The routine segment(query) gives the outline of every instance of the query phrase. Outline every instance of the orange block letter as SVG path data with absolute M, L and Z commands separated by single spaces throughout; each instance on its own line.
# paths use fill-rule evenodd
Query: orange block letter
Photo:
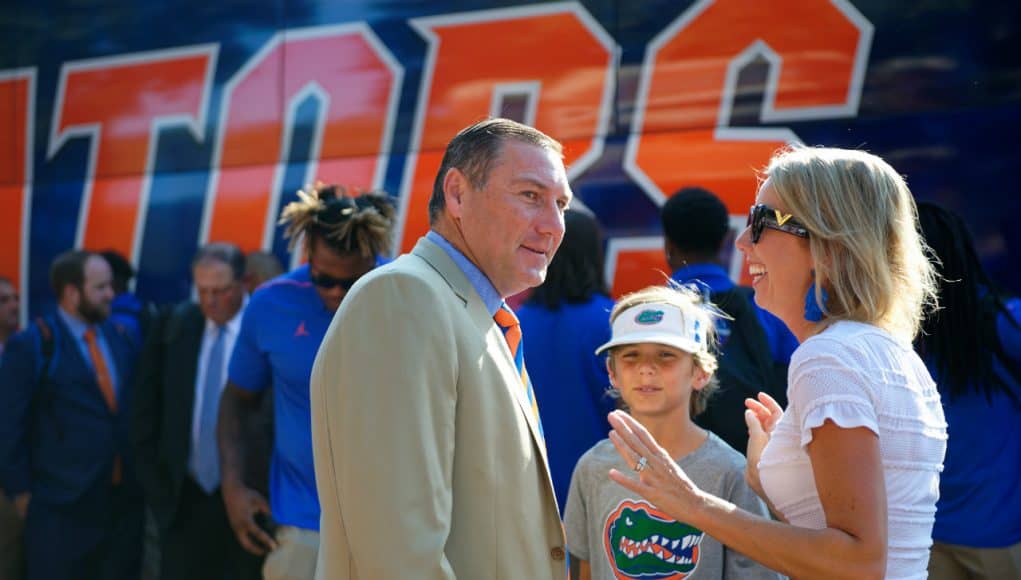
M 525 99 L 522 122 L 535 126 L 563 143 L 570 177 L 578 174 L 600 155 L 611 106 L 615 44 L 594 18 L 578 4 L 551 4 L 446 15 L 416 19 L 410 22 L 429 43 L 412 142 L 415 152 L 409 157 L 403 181 L 400 212 L 401 248 L 406 252 L 428 228 L 427 205 L 446 144 L 461 129 L 488 116 L 504 116 L 509 97 Z
M 75 246 L 96 249 L 113 248 L 136 262 L 145 221 L 159 127 L 180 124 L 188 126 L 197 140 L 202 140 L 209 94 L 217 51 L 214 45 L 192 47 L 65 63 L 61 70 L 48 153 L 51 159 L 69 139 L 84 136 L 92 138 Z
M 296 109 L 308 97 L 318 100 L 319 109 L 305 184 L 317 179 L 362 188 L 379 188 L 384 176 L 403 70 L 367 25 L 362 23 L 279 32 L 226 85 L 200 241 L 232 241 L 247 251 L 269 248 L 272 244 L 286 160 L 289 153 Z
M 35 75 L 35 69 L 23 69 L 11 71 L 0 72 L 0 118 L 9 121 L 0 132 L 0 199 L 4 200 L 7 211 L 0 213 L 0 248 L 5 248 L 0 254 L 0 275 L 9 279 L 22 297 L 20 301 L 20 316 L 22 326 L 26 320 L 28 291 L 27 286 L 28 248 L 30 221 L 33 139 Z
M 872 25 L 846 0 L 777 0 L 769 3 L 752 0 L 699 0 L 652 40 L 648 46 L 636 103 L 636 112 L 624 162 L 625 169 L 658 205 L 684 185 L 708 187 L 723 199 L 732 215 L 745 216 L 757 190 L 755 170 L 763 168 L 775 149 L 798 138 L 787 128 L 731 127 L 731 112 L 741 69 L 757 58 L 764 58 L 770 67 L 760 118 L 765 122 L 800 120 L 856 115 L 872 36 Z M 620 275 L 637 270 L 639 279 L 648 280 L 659 275 L 645 266 L 649 254 L 622 252 L 614 281 L 615 289 L 632 287 Z
M 624 167 L 658 204 L 685 184 L 710 188 L 724 199 L 733 214 L 746 214 L 757 187 L 753 170 L 762 168 L 777 148 L 797 138 L 789 129 L 740 128 L 730 127 L 731 109 L 740 69 L 757 57 L 765 58 L 771 67 L 761 117 L 766 122 L 856 115 L 872 34 L 872 25 L 846 0 L 778 0 L 770 2 L 751 0 L 701 0 L 687 10 L 649 44 L 636 105 L 637 111 Z

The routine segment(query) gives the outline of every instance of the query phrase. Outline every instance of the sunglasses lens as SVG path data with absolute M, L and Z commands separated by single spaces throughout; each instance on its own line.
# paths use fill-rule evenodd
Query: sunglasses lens
M 757 204 L 752 207 L 749 214 L 748 225 L 751 229 L 751 240 L 753 244 L 758 242 L 761 236 L 763 226 L 764 206 Z
M 331 276 L 323 274 L 310 274 L 310 278 L 315 285 L 321 288 L 329 290 L 339 286 L 345 290 L 350 290 L 358 278 L 348 279 L 335 278 Z

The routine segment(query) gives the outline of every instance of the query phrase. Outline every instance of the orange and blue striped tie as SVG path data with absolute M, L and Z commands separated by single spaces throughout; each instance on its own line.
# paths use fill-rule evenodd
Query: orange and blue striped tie
M 494 315 L 494 320 L 502 329 L 510 351 L 514 359 L 515 365 L 520 377 L 528 399 L 540 436 L 544 438 L 538 407 L 533 388 L 524 363 L 524 358 L 522 334 L 520 323 L 511 309 L 504 302 Z

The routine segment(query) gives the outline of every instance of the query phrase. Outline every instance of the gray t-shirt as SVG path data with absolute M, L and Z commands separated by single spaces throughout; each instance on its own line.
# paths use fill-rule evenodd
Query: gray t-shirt
M 571 554 L 590 563 L 593 580 L 639 579 L 643 580 L 760 579 L 776 580 L 781 576 L 726 547 L 697 528 L 674 520 L 645 500 L 609 479 L 608 474 L 611 467 L 626 472 L 630 470 L 609 440 L 602 440 L 581 457 L 572 477 L 564 518 L 568 547 Z M 766 508 L 744 481 L 745 459 L 714 434 L 710 433 L 705 442 L 695 450 L 676 462 L 699 488 L 731 502 L 747 511 L 766 516 Z

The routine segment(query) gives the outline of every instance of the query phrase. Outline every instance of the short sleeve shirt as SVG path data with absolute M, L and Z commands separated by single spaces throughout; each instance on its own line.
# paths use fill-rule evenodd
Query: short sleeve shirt
M 947 441 L 946 424 L 938 393 L 928 371 L 909 343 L 902 342 L 876 326 L 842 320 L 807 340 L 794 353 L 789 372 L 788 407 L 771 436 L 759 463 L 761 483 L 769 499 L 792 525 L 815 529 L 827 527 L 806 448 L 812 441 L 813 430 L 829 420 L 842 429 L 864 427 L 877 434 L 887 496 L 889 549 L 887 561 L 887 578 L 925 578 L 939 482 Z
M 244 390 L 259 392 L 272 386 L 274 401 L 274 447 L 270 470 L 269 497 L 272 513 L 277 523 L 315 530 L 319 529 L 320 510 L 315 480 L 311 435 L 310 384 L 311 371 L 317 352 L 334 313 L 326 308 L 311 282 L 307 265 L 265 283 L 252 296 L 244 315 L 229 367 L 229 380 Z
M 565 511 L 565 528 L 569 550 L 572 555 L 589 563 L 593 580 L 636 579 L 748 579 L 777 580 L 780 576 L 725 546 L 698 528 L 675 520 L 644 499 L 609 479 L 608 472 L 612 468 L 627 472 L 628 468 L 609 440 L 602 440 L 581 457 L 573 475 Z M 711 432 L 701 446 L 679 460 L 678 464 L 700 489 L 725 499 L 750 512 L 765 516 L 765 507 L 744 481 L 744 458 Z

